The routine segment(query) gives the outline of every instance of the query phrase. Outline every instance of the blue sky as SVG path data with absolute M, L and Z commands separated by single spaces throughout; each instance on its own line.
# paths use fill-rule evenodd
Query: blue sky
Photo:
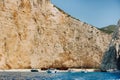
M 87 23 L 97 27 L 102 27 L 107 26 L 113 24 L 117 24 L 117 22 L 120 18 L 120 0 L 51 0 L 51 2 L 60 8 L 64 10 L 64 11 L 77 18 L 84 22 L 88 22 Z

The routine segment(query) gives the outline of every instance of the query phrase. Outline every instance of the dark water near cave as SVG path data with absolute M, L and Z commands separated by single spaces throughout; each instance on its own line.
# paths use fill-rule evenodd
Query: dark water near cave
M 85 73 L 77 72 L 63 72 L 53 73 L 49 73 L 43 72 L 45 73 L 41 72 L 0 72 L 0 80 L 120 80 L 120 74 L 119 72 L 115 73 L 109 72 L 89 72 Z

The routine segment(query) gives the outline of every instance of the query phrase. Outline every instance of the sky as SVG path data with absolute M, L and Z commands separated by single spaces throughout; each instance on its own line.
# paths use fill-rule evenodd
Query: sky
M 67 13 L 76 18 L 82 21 L 92 25 L 96 27 L 103 27 L 114 24 L 118 24 L 117 23 L 120 18 L 120 0 L 51 0 L 52 3 L 63 10 Z

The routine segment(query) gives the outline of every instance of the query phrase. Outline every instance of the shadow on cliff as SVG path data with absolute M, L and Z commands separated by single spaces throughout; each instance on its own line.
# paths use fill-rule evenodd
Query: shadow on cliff
M 114 70 L 120 70 L 120 21 L 119 19 L 118 24 L 115 31 L 114 32 L 113 36 L 107 51 L 106 51 L 104 56 L 103 57 L 101 65 L 101 71 Z

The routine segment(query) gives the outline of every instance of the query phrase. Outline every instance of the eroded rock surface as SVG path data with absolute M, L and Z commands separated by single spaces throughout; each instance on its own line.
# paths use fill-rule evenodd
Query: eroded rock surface
M 111 70 L 109 69 L 118 70 L 116 69 L 120 70 L 120 21 L 119 19 L 117 26 L 117 27 L 114 33 L 111 41 L 107 51 L 106 50 L 104 57 L 103 55 L 103 59 L 101 65 L 101 70 L 104 71 Z
M 94 27 L 85 23 L 72 18 L 72 17 L 59 10 L 51 4 L 49 0 L 0 0 L 0 69 L 4 69 L 31 68 L 35 68 L 62 67 L 82 67 L 80 66 L 87 67 L 92 67 L 92 68 L 100 66 L 100 62 L 104 52 L 109 42 L 110 38 L 110 36 L 104 33 L 103 33 Z

